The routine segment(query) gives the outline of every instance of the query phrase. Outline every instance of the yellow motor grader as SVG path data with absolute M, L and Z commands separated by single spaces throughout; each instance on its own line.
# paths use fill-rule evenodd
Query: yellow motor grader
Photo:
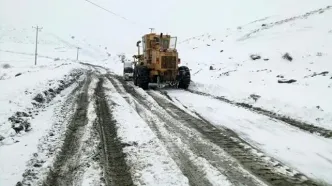
M 180 58 L 178 56 L 178 52 L 176 48 L 177 37 L 172 37 L 169 35 L 158 34 L 154 33 L 150 33 L 143 36 L 141 41 L 138 41 L 136 45 L 138 48 L 138 54 L 133 56 L 134 58 L 134 66 L 133 81 L 135 85 L 140 87 L 145 90 L 149 88 L 149 86 L 153 85 L 158 86 L 158 88 L 169 86 L 185 89 L 187 89 L 190 83 L 190 71 L 188 67 L 184 66 L 179 66 L 180 62 Z M 141 55 L 140 51 L 140 46 L 141 42 L 143 50 Z

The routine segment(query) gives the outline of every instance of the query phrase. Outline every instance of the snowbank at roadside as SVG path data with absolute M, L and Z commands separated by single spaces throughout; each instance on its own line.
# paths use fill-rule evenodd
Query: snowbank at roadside
M 63 117 L 57 117 L 56 114 L 60 114 L 62 109 L 61 105 L 64 101 L 66 97 L 75 87 L 75 84 L 59 94 L 50 104 L 50 106 L 29 120 L 32 124 L 33 129 L 26 133 L 23 131 L 17 135 L 12 131 L 11 126 L 2 114 L 0 118 L 7 121 L 0 127 L 2 132 L 8 132 L 4 134 L 10 134 L 4 140 L 0 142 L 0 185 L 14 185 L 19 181 L 21 181 L 24 172 L 28 165 L 37 169 L 45 170 L 52 162 L 54 158 L 52 155 L 56 149 L 59 140 L 59 136 L 64 133 L 65 126 Z M 29 161 L 32 157 L 36 161 Z M 15 134 L 15 138 L 10 137 L 10 136 Z M 34 173 L 32 169 L 30 173 Z M 15 109 L 19 109 L 16 106 Z
M 9 78 L 4 80 L 0 80 L 0 87 L 1 91 L 0 100 L 0 135 L 5 138 L 17 135 L 12 126 L 16 123 L 18 124 L 32 119 L 38 115 L 40 105 L 49 102 L 67 87 L 74 83 L 75 80 L 80 77 L 86 67 L 83 66 L 76 63 L 66 63 L 58 66 L 54 65 L 39 67 L 30 67 L 30 70 L 22 72 L 22 71 L 18 68 L 13 68 L 12 71 L 21 72 L 23 73 L 16 77 Z M 12 140 L 8 141 L 2 141 L 3 144 L 11 144 Z M 33 124 L 31 124 L 32 129 L 39 127 Z M 19 132 L 24 133 L 24 129 Z M 20 118 L 24 118 L 21 122 Z

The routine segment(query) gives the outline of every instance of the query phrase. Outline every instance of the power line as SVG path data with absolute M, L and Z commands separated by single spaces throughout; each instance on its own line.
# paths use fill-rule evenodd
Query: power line
M 125 17 L 110 10 L 101 6 L 102 5 L 99 5 L 89 0 L 84 0 L 91 4 L 109 13 L 122 19 L 126 21 L 130 22 L 130 23 L 140 27 L 141 28 L 146 28 L 144 29 L 148 28 L 148 26 L 142 23 L 138 23 L 138 22 L 131 20 Z
M 116 13 L 114 13 L 114 12 L 107 9 L 99 5 L 88 0 L 84 0 L 86 1 L 97 7 L 106 11 L 114 15 L 115 16 L 119 17 L 125 20 L 130 22 L 134 23 L 136 22 L 133 22 L 126 18 Z

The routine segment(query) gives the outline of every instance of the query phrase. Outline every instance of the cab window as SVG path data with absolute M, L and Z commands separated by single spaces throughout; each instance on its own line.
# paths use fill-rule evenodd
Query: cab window
M 168 49 L 169 47 L 169 40 L 167 39 L 162 39 L 161 42 L 161 47 L 165 49 Z

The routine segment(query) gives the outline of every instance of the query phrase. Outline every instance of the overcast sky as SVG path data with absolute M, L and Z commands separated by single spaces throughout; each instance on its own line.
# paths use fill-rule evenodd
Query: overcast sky
M 127 20 L 123 19 L 94 6 L 84 0 L 0 0 L 0 26 L 13 27 L 22 27 L 29 28 L 37 24 L 44 27 L 45 30 L 61 36 L 71 34 L 81 38 L 85 38 L 91 42 L 98 42 L 104 45 L 116 47 L 117 50 L 127 50 L 132 47 L 135 52 L 135 43 L 144 33 L 149 32 L 149 27 L 155 27 L 157 32 L 171 33 L 183 38 L 210 32 L 231 28 L 268 16 L 275 16 L 285 14 L 296 14 L 319 8 L 328 5 L 330 0 L 228 0 L 169 0 L 165 1 L 147 0 L 90 0 L 126 18 Z

